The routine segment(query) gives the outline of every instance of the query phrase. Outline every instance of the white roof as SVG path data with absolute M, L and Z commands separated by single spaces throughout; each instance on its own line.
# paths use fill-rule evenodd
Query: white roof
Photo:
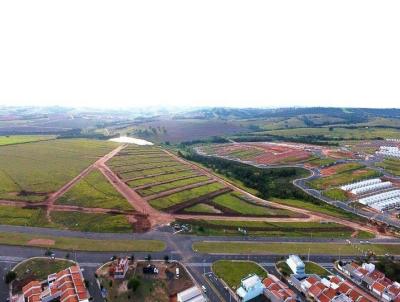
M 260 278 L 256 275 L 252 275 L 246 278 L 242 279 L 242 286 L 246 288 L 247 289 L 253 287 L 257 284 L 261 282 Z
M 242 298 L 246 296 L 247 292 L 246 291 L 243 287 L 239 287 L 241 288 L 238 288 L 236 292 L 238 295 L 238 296 Z
M 177 294 L 178 301 L 191 301 L 191 299 L 192 299 L 200 295 L 201 295 L 201 291 L 198 287 L 194 286 L 181 292 Z
M 289 259 L 294 262 L 296 266 L 303 265 L 304 267 L 304 263 L 303 262 L 298 255 L 291 255 L 290 254 Z

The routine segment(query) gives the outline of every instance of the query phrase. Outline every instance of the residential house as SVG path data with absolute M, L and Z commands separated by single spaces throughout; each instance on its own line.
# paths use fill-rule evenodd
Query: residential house
M 262 282 L 260 278 L 255 274 L 253 274 L 241 280 L 241 285 L 237 290 L 236 292 L 242 302 L 245 302 L 255 298 L 261 295 L 263 295 L 265 289 L 265 285 Z
M 296 295 L 286 284 L 279 280 L 276 276 L 269 274 L 268 277 L 263 280 L 263 283 L 265 287 L 264 294 L 271 302 L 295 302 L 296 298 Z

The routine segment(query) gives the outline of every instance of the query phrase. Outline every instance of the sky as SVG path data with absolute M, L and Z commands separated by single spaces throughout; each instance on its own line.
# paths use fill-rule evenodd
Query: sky
M 238 1 L 234 0 L 185 0 L 103 1 L 102 0 L 0 1 L 0 105 L 59 105 L 96 107 L 175 106 L 275 107 L 286 106 L 390 107 L 400 107 L 400 1 L 340 0 L 331 1 L 317 0 Z

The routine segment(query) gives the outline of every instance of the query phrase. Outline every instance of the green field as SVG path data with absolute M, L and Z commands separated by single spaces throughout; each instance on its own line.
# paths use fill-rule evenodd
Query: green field
M 323 195 L 329 198 L 334 200 L 347 201 L 348 199 L 347 193 L 339 188 L 332 188 L 323 192 Z
M 125 198 L 118 192 L 115 189 L 108 181 L 102 173 L 98 170 L 93 170 L 84 178 L 57 200 L 56 204 L 70 205 L 93 208 L 117 209 L 124 210 L 132 210 L 131 206 Z
M 150 201 L 150 204 L 154 207 L 158 209 L 164 209 L 183 202 L 188 200 L 194 198 L 216 191 L 225 187 L 221 184 L 217 182 L 190 189 L 176 193 L 163 197 L 156 199 Z
M 184 212 L 191 213 L 202 213 L 206 214 L 215 213 L 220 213 L 220 211 L 208 204 L 200 203 L 195 205 L 184 209 Z
M 374 170 L 366 168 L 361 169 L 351 170 L 321 178 L 316 179 L 309 182 L 308 183 L 312 188 L 320 190 L 324 190 L 346 184 L 367 179 L 376 177 L 380 176 L 380 173 Z
M 118 233 L 131 232 L 133 231 L 133 227 L 128 221 L 127 217 L 123 215 L 97 214 L 76 212 L 51 212 L 51 218 L 55 226 L 75 231 L 96 232 Z
M 22 233 L 10 233 L 0 232 L 0 244 L 22 246 L 31 246 L 58 249 L 72 251 L 83 251 L 106 252 L 156 252 L 163 251 L 166 246 L 164 242 L 159 240 L 114 240 L 110 239 L 104 240 L 100 240 L 80 238 L 53 236 L 28 234 Z M 38 239 L 45 239 L 54 241 L 54 244 L 34 243 Z
M 331 273 L 316 263 L 312 262 L 307 262 L 306 260 L 305 265 L 305 273 L 308 274 L 315 274 L 320 276 L 321 277 L 326 277 L 330 275 L 331 275 Z M 279 271 L 285 276 L 289 276 L 293 273 L 290 268 L 285 261 L 281 261 L 276 264 L 276 265 Z
M 53 259 L 42 257 L 44 258 L 32 258 L 16 266 L 13 270 L 16 272 L 18 279 L 22 280 L 29 279 L 33 279 L 41 281 L 47 279 L 47 276 L 51 274 L 56 273 L 63 270 L 67 268 L 75 265 L 76 264 L 72 261 L 64 259 Z
M 195 171 L 191 171 L 190 170 L 186 171 L 180 172 L 166 174 L 145 178 L 141 178 L 136 180 L 130 181 L 126 184 L 133 188 L 139 186 L 155 184 L 159 182 L 174 180 L 180 178 L 186 177 L 193 176 L 197 175 Z
M 26 143 L 40 141 L 53 139 L 56 137 L 52 135 L 12 135 L 10 136 L 0 136 L 0 146 L 1 146 Z
M 267 271 L 257 264 L 253 262 L 247 261 L 236 261 L 220 260 L 213 263 L 212 268 L 213 272 L 220 278 L 224 280 L 231 289 L 235 290 L 240 287 L 241 280 L 251 274 L 257 274 L 262 280 L 268 276 Z
M 277 222 L 255 221 L 238 221 L 216 220 L 182 220 L 182 222 L 192 225 L 192 232 L 197 235 L 218 236 L 239 236 L 244 234 L 237 229 L 241 228 L 246 230 L 246 235 L 253 236 L 276 237 L 308 237 L 331 238 L 349 238 L 354 231 L 353 229 L 334 223 L 304 222 Z M 361 236 L 365 237 L 365 234 L 361 232 Z
M 76 176 L 83 170 L 99 158 L 114 149 L 118 144 L 102 141 L 79 139 L 62 139 L 56 140 L 44 141 L 4 146 L 0 146 L 0 198 L 5 199 L 18 200 L 41 201 L 45 199 L 48 193 L 56 190 Z
M 273 216 L 278 215 L 289 216 L 293 216 L 292 212 L 280 209 L 267 208 L 263 206 L 259 206 L 246 201 L 237 193 L 227 193 L 218 196 L 212 199 L 213 203 L 228 209 L 235 212 L 243 215 L 256 216 Z
M 388 172 L 394 175 L 399 176 L 400 176 L 400 160 L 396 159 L 385 159 L 380 163 L 378 163 L 375 165 L 383 168 Z
M 206 176 L 196 176 L 198 177 L 189 178 L 175 181 L 163 184 L 157 185 L 152 186 L 147 188 L 138 190 L 138 193 L 143 196 L 146 196 L 173 189 L 193 184 L 206 181 L 210 179 Z
M 177 165 L 166 167 L 156 168 L 152 168 L 140 171 L 133 171 L 118 173 L 123 180 L 128 180 L 132 178 L 140 177 L 144 176 L 148 176 L 156 174 L 167 173 L 181 171 L 187 169 L 191 169 L 187 166 L 182 164 L 177 164 Z
M 236 242 L 218 242 L 205 241 L 201 242 L 195 242 L 193 245 L 193 250 L 202 253 L 217 253 L 240 254 L 282 254 L 280 255 L 294 254 L 307 255 L 310 250 L 310 254 L 339 255 L 360 255 L 360 252 L 353 246 L 348 244 L 334 243 L 301 243 L 297 242 L 293 243 L 272 243 L 274 242 L 262 243 Z M 369 250 L 374 251 L 376 255 L 383 255 L 387 253 L 393 255 L 400 255 L 400 244 L 370 244 L 366 245 L 357 245 L 365 251 Z
M 322 127 L 318 128 L 303 128 L 287 129 L 257 132 L 256 135 L 272 135 L 286 137 L 290 138 L 297 137 L 319 136 L 323 136 L 330 139 L 335 140 L 339 140 L 343 139 L 348 140 L 370 139 L 381 138 L 400 138 L 400 132 L 396 129 L 386 128 L 359 127 L 361 128 L 344 128 L 334 127 L 332 131 L 327 127 Z
M 316 167 L 324 166 L 332 164 L 336 162 L 336 160 L 328 157 L 329 158 L 318 158 L 312 159 L 306 162 L 306 163 Z
M 51 223 L 47 222 L 45 210 L 39 209 L 26 209 L 12 206 L 0 205 L 0 224 L 8 225 L 29 226 L 43 226 L 41 227 L 51 226 Z

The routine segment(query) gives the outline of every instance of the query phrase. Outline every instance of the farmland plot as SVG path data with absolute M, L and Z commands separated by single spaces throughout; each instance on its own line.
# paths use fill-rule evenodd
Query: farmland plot
M 83 170 L 102 156 L 108 153 L 118 145 L 110 142 L 80 139 L 64 139 L 62 140 L 53 140 L 3 146 L 0 147 L 0 198 L 14 200 L 41 201 L 45 199 L 49 193 L 53 192 L 76 176 Z

